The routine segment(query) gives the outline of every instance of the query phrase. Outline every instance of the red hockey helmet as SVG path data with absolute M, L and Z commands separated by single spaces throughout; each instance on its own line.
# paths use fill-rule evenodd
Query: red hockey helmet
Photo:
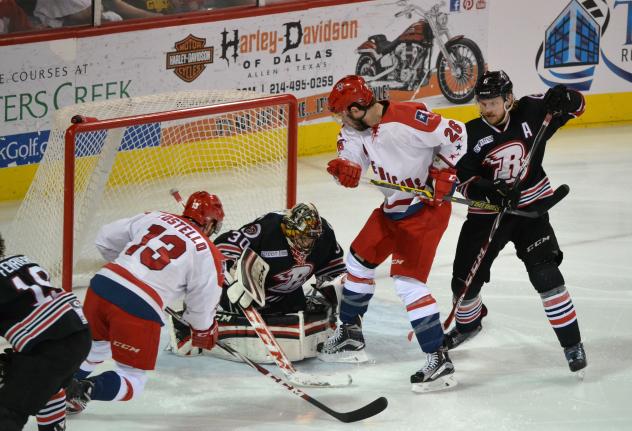
M 328 97 L 328 104 L 329 110 L 333 113 L 340 113 L 348 109 L 352 104 L 356 104 L 365 109 L 370 107 L 374 102 L 374 94 L 363 78 L 356 75 L 348 75 L 339 80 L 334 86 Z
M 215 223 L 214 230 L 208 234 L 219 232 L 224 216 L 224 212 L 222 204 L 218 196 L 204 191 L 199 191 L 190 195 L 188 199 L 183 212 L 183 216 L 187 217 L 193 220 L 205 230 L 210 227 L 211 223 Z

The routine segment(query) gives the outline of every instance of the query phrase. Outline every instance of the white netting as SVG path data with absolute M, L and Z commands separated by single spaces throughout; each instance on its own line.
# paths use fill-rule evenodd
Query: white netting
M 218 194 L 223 203 L 226 215 L 223 229 L 235 228 L 268 211 L 285 208 L 287 195 L 288 139 L 289 110 L 286 104 L 253 108 L 245 107 L 239 111 L 152 123 L 123 128 L 80 133 L 76 137 L 76 152 L 73 285 L 83 284 L 103 262 L 92 243 L 100 226 L 115 219 L 130 216 L 143 211 L 158 210 L 181 213 L 181 209 L 168 192 L 173 188 L 178 188 L 185 200 L 192 191 L 203 190 Z M 61 270 L 64 176 L 64 136 L 73 116 L 78 114 L 104 120 L 254 99 L 263 95 L 238 91 L 201 91 L 156 95 L 73 106 L 57 111 L 45 154 L 29 190 L 18 212 L 11 232 L 7 232 L 6 238 L 11 252 L 27 254 L 49 270 L 55 283 L 59 283 Z

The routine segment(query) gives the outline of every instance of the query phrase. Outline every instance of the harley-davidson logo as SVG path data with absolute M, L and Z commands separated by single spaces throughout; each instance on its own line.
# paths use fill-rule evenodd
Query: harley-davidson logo
M 166 58 L 166 69 L 173 69 L 175 74 L 181 79 L 186 82 L 191 82 L 197 78 L 204 70 L 207 64 L 213 63 L 214 47 L 206 47 L 206 39 L 196 37 L 191 34 L 184 39 L 175 43 L 175 47 L 176 51 L 168 52 Z

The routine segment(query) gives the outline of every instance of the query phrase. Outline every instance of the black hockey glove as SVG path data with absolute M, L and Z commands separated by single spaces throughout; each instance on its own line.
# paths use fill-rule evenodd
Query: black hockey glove
M 510 209 L 514 209 L 516 208 L 520 198 L 520 191 L 512 188 L 505 180 L 499 179 L 492 181 L 481 177 L 477 182 L 473 184 L 478 191 L 480 191 L 489 202 Z
M 549 89 L 546 93 L 543 100 L 547 112 L 555 114 L 574 112 L 575 108 L 575 104 L 572 99 L 571 94 L 565 86 L 561 84 L 559 84 L 554 87 Z
M 0 387 L 4 386 L 4 381 L 8 374 L 12 358 L 13 350 L 9 348 L 6 348 L 3 353 L 0 353 Z

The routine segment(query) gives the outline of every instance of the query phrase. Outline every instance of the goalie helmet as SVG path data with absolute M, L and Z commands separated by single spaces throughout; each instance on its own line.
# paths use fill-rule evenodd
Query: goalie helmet
M 213 229 L 208 235 L 219 232 L 224 218 L 224 212 L 222 204 L 218 196 L 204 191 L 199 191 L 190 195 L 187 201 L 182 215 L 194 221 L 206 231 L 214 223 Z
M 513 85 L 507 74 L 501 70 L 499 71 L 486 71 L 478 80 L 475 87 L 475 93 L 478 99 L 490 99 L 502 96 L 505 101 L 509 93 L 512 93 Z
M 315 206 L 310 203 L 299 203 L 292 208 L 287 210 L 281 221 L 281 230 L 287 239 L 290 246 L 305 254 L 310 253 L 316 241 L 323 232 L 322 221 Z
M 341 79 L 335 84 L 328 97 L 328 105 L 330 112 L 338 114 L 346 110 L 351 106 L 355 105 L 360 108 L 365 110 L 375 103 L 374 93 L 362 77 L 355 75 L 348 75 Z

